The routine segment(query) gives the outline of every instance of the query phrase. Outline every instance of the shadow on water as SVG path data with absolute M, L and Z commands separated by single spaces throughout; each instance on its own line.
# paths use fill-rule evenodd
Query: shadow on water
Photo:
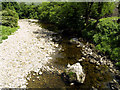
M 85 82 L 83 84 L 79 84 L 73 85 L 71 86 L 64 82 L 59 75 L 53 72 L 50 72 L 44 71 L 42 75 L 33 74 L 35 75 L 32 74 L 35 72 L 31 72 L 31 77 L 29 81 L 28 80 L 28 84 L 27 87 L 30 88 L 59 88 L 66 89 L 73 88 L 77 90 L 79 89 L 81 90 L 85 89 L 89 89 L 93 87 L 101 89 L 106 88 L 110 89 L 109 88 L 106 83 L 112 79 L 111 76 L 110 72 L 108 72 L 108 70 L 106 66 L 97 66 L 94 64 L 89 63 L 88 60 L 89 59 L 85 59 L 81 64 L 83 66 L 86 76 Z M 60 50 L 56 50 L 55 55 L 52 55 L 53 59 L 50 61 L 52 66 L 56 67 L 58 70 L 62 70 L 63 71 L 66 67 L 68 63 L 73 64 L 79 61 L 77 60 L 80 59 L 82 55 L 81 50 L 82 50 L 81 48 L 77 48 L 76 45 L 70 44 L 69 41 L 70 38 L 68 37 L 63 37 L 62 35 L 62 39 L 59 41 L 54 43 L 58 43 L 60 47 L 61 45 L 62 47 L 63 48 L 59 51 Z M 49 25 L 42 24 L 43 29 L 44 28 L 47 28 Z M 52 25 L 49 26 L 52 27 Z M 55 29 L 55 28 L 56 27 L 52 28 Z M 56 36 L 58 36 L 57 33 Z M 95 68 L 97 67 L 98 69 Z M 29 78 L 29 75 L 28 76 Z

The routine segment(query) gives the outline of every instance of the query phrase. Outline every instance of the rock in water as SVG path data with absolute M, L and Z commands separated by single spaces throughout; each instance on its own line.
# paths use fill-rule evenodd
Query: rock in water
M 70 38 L 70 43 L 74 44 L 78 44 L 77 47 L 83 47 L 85 45 L 76 38 L 72 38 L 71 40 Z
M 80 63 L 77 63 L 72 65 L 68 64 L 67 68 L 68 67 L 65 71 L 65 76 L 66 74 L 65 78 L 66 76 L 69 82 L 74 82 L 83 83 L 85 79 L 85 75 L 86 76 L 84 72 L 83 73 L 82 65 L 81 67 Z
M 77 38 L 72 38 L 71 40 L 70 38 L 70 43 L 75 44 L 79 44 L 79 42 Z

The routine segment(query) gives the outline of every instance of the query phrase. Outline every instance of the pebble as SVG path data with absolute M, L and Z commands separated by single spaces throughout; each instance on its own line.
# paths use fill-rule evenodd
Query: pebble
M 80 61 L 80 62 L 84 60 L 82 59 L 77 60 Z
M 33 79 L 32 81 L 34 82 L 36 80 Z
M 74 83 L 70 83 L 70 85 L 74 85 Z
M 82 59 L 85 59 L 83 56 Z
M 37 76 L 38 79 L 41 77 Z
M 43 74 L 41 73 L 43 72 L 39 72 L 39 75 Z
M 52 69 L 47 67 L 46 63 L 47 64 L 49 60 L 49 59 L 53 59 L 51 57 L 47 57 L 55 51 L 55 47 L 58 47 L 58 45 L 51 41 L 49 41 L 53 39 L 49 37 L 51 36 L 47 36 L 46 38 L 42 38 L 38 39 L 36 38 L 37 34 L 34 34 L 33 31 L 35 31 L 38 29 L 41 36 L 42 36 L 45 31 L 49 34 L 50 32 L 46 30 L 42 30 L 42 28 L 35 24 L 28 22 L 30 20 L 26 19 L 21 19 L 23 20 L 19 20 L 18 25 L 19 23 L 20 29 L 12 35 L 9 36 L 8 39 L 2 41 L 4 42 L 0 44 L 0 88 L 8 87 L 11 88 L 22 88 L 22 87 L 26 88 L 27 79 L 30 80 L 30 78 L 27 78 L 28 72 L 29 74 L 32 70 L 33 71 L 37 73 L 39 72 L 39 76 L 40 74 L 41 76 L 42 72 L 38 70 L 38 68 L 42 70 L 42 69 L 44 70 L 51 71 Z M 43 48 L 38 48 L 41 47 Z M 34 73 L 33 75 L 35 75 Z

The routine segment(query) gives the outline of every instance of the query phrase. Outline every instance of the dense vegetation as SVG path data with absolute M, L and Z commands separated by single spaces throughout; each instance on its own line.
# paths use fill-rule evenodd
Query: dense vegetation
M 116 62 L 116 65 L 120 66 L 120 43 L 119 45 L 120 39 L 120 25 L 118 21 L 117 23 L 118 18 L 120 19 L 118 16 L 114 17 L 111 17 L 113 12 L 117 6 L 118 5 L 118 11 L 120 12 L 120 4 L 119 6 L 118 3 L 110 2 L 68 2 L 62 3 L 64 2 L 45 2 L 41 4 L 37 5 L 34 5 L 34 3 L 28 5 L 28 4 L 21 2 L 23 3 L 11 2 L 2 2 L 3 7 L 3 10 L 10 9 L 14 11 L 12 12 L 17 12 L 19 16 L 20 19 L 26 18 L 30 18 L 39 19 L 41 22 L 53 24 L 53 25 L 57 26 L 58 30 L 58 31 L 63 30 L 63 33 L 70 35 L 71 35 L 71 33 L 88 39 L 89 40 L 90 40 L 95 44 L 97 49 L 101 51 L 103 53 L 109 55 L 110 58 Z
M 2 15 L 2 25 L 0 27 L 0 35 L 1 33 L 0 37 L 1 35 L 0 41 L 1 39 L 0 43 L 2 43 L 2 40 L 4 40 L 8 38 L 8 35 L 10 35 L 18 29 L 18 22 L 19 18 L 18 13 L 17 13 L 13 10 L 8 9 L 10 8 L 5 8 L 4 10 L 0 11 L 0 15 Z
M 15 27 L 13 28 L 1 25 L 0 27 L 1 35 L 2 36 L 1 39 L 2 40 L 4 40 L 8 38 L 8 35 L 10 35 L 18 29 L 18 27 Z M 0 42 L 1 43 L 3 41 L 0 41 Z
M 100 21 L 97 26 L 95 30 L 91 29 L 91 28 L 95 22 L 92 22 L 91 25 L 88 26 L 87 29 L 83 30 L 83 37 L 84 37 L 91 40 L 92 41 L 93 41 L 96 46 L 96 48 L 102 52 L 103 53 L 107 55 L 109 55 L 109 56 L 111 59 L 116 61 L 117 63 L 115 64 L 119 65 L 120 58 L 119 54 L 120 56 L 120 43 L 119 45 L 120 39 L 120 24 L 117 24 L 119 23 L 113 21 L 113 19 L 119 19 L 116 17 L 112 17 L 114 18 L 106 18 L 100 19 Z M 90 28 L 91 30 L 88 29 Z
M 7 10 L 3 10 L 2 13 L 2 25 L 7 26 L 13 27 L 17 27 L 18 25 L 18 20 L 19 18 L 17 13 L 16 12 L 9 9 L 5 9 Z

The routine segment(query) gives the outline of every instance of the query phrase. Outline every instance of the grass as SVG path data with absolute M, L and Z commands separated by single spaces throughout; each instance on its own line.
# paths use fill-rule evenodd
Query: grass
M 0 28 L 0 42 L 1 44 L 3 39 L 4 40 L 8 38 L 8 36 L 15 32 L 19 27 L 15 27 L 13 28 L 1 25 Z

